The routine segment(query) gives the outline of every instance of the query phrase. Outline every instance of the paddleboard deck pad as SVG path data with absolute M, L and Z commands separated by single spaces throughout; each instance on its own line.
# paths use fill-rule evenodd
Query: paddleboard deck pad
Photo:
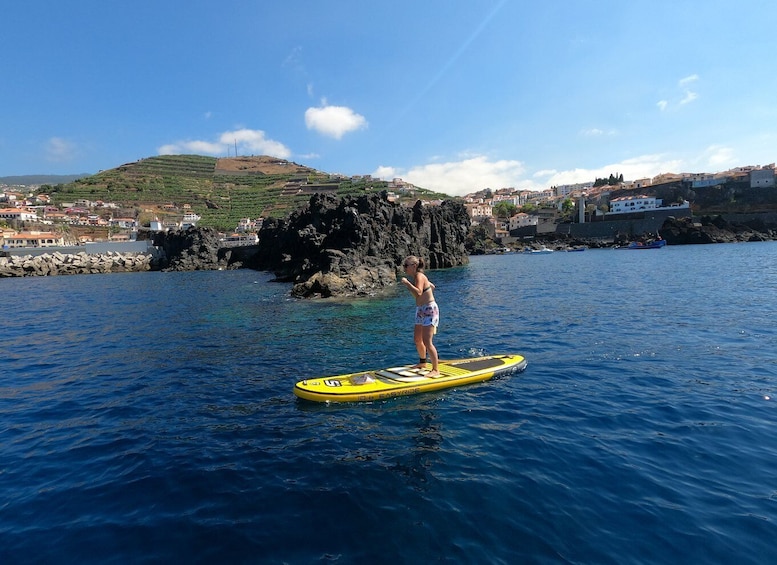
M 295 383 L 294 394 L 303 399 L 320 402 L 352 402 L 381 400 L 439 390 L 488 380 L 497 375 L 523 371 L 526 367 L 527 363 L 524 357 L 519 355 L 494 355 L 489 356 L 442 361 L 439 362 L 439 376 L 431 377 L 425 376 L 431 371 L 431 363 L 422 369 L 404 366 L 332 376 L 308 379 Z

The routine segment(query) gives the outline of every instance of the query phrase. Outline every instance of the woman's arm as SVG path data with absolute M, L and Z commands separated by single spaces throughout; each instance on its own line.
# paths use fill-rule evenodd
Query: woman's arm
M 422 296 L 425 282 L 424 278 L 428 281 L 425 275 L 418 273 L 416 276 L 416 282 L 417 286 L 412 283 L 405 277 L 402 278 L 402 282 L 407 288 L 416 298 Z

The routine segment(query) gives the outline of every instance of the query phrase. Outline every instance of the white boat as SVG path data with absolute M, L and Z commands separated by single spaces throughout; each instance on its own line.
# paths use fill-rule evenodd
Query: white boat
M 549 248 L 545 246 L 541 247 L 543 248 L 537 249 L 533 249 L 529 252 L 532 254 L 544 254 L 553 253 L 554 250 Z

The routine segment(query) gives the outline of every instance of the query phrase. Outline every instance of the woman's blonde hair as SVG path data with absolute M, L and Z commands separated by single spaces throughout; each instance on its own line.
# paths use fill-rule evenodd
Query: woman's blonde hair
M 403 264 L 411 263 L 417 266 L 417 270 L 423 270 L 425 266 L 425 262 L 424 262 L 423 258 L 418 257 L 413 255 L 404 258 Z

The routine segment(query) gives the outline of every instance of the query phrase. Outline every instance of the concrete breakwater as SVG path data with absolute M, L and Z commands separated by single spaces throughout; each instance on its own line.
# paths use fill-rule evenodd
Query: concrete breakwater
M 95 254 L 88 254 L 84 252 L 69 254 L 58 252 L 34 256 L 30 255 L 13 255 L 6 257 L 0 257 L 0 278 L 14 277 L 104 273 L 125 272 L 138 272 L 152 270 L 157 259 L 153 250 L 146 253 L 130 252 L 126 253 L 114 252 Z

